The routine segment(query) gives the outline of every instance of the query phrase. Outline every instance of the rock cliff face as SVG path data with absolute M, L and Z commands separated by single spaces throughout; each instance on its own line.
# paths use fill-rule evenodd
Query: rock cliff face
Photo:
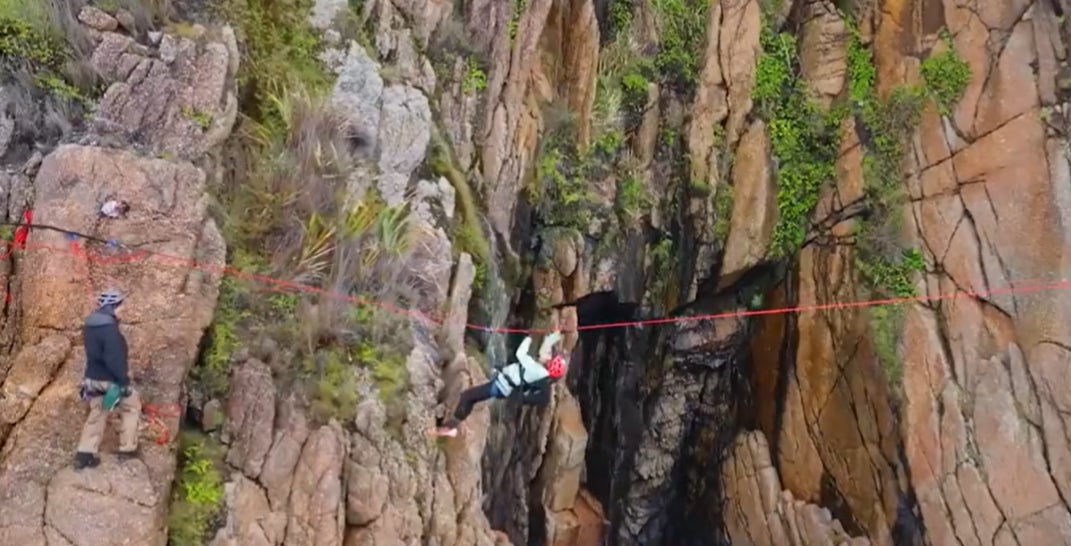
M 3 358 L 3 419 L 0 458 L 0 542 L 40 544 L 115 543 L 118 536 L 127 543 L 160 544 L 168 493 L 175 466 L 173 450 L 145 441 L 141 460 L 121 464 L 107 457 L 95 473 L 78 475 L 69 466 L 85 409 L 76 396 L 84 361 L 80 348 L 81 318 L 93 308 L 96 292 L 120 285 L 128 300 L 123 328 L 131 350 L 132 373 L 145 399 L 160 407 L 179 402 L 186 373 L 196 358 L 200 337 L 210 322 L 218 293 L 219 274 L 192 266 L 194 260 L 219 267 L 224 261 L 224 243 L 207 210 L 205 171 L 187 160 L 199 158 L 212 141 L 183 122 L 178 110 L 188 101 L 216 113 L 234 105 L 233 73 L 228 70 L 230 50 L 222 43 L 193 41 L 172 36 L 165 37 L 158 50 L 140 44 L 105 23 L 90 31 L 97 45 L 91 63 L 112 82 L 97 112 L 101 127 L 76 144 L 64 144 L 7 177 L 26 201 L 11 203 L 15 212 L 31 202 L 35 222 L 125 243 L 123 248 L 113 251 L 84 239 L 68 242 L 60 231 L 32 230 L 24 253 L 17 255 L 13 278 L 5 281 L 12 299 L 5 307 L 6 328 L 15 327 L 13 347 Z M 110 195 L 137 203 L 123 223 L 100 221 L 99 206 Z M 121 130 L 142 135 L 146 147 L 109 148 L 104 142 L 127 141 L 110 127 L 109 118 L 118 118 Z M 168 267 L 127 258 L 140 249 L 174 257 Z M 153 146 L 187 150 L 186 159 L 153 157 Z M 216 132 L 225 138 L 234 113 L 216 126 Z M 177 415 L 163 423 L 171 432 L 178 429 Z
M 232 341 L 222 359 L 229 370 L 222 393 L 203 385 L 204 331 L 220 324 L 222 265 L 241 253 L 227 252 L 209 198 L 225 177 L 243 177 L 232 155 L 238 113 L 273 102 L 248 91 L 238 71 L 263 37 L 237 31 L 197 2 L 179 6 L 201 22 L 145 33 L 128 10 L 83 8 L 76 17 L 91 46 L 85 60 L 107 83 L 91 118 L 57 142 L 20 143 L 16 82 L 0 90 L 0 158 L 12 160 L 0 177 L 0 215 L 12 222 L 30 207 L 36 222 L 124 243 L 118 250 L 42 228 L 31 230 L 27 248 L 0 262 L 5 297 L 0 328 L 0 544 L 166 544 L 177 461 L 178 416 L 163 419 L 171 440 L 158 446 L 146 438 L 141 459 L 76 473 L 68 466 L 84 410 L 75 393 L 81 369 L 80 322 L 97 290 L 120 285 L 129 298 L 124 324 L 136 381 L 151 405 L 191 405 L 201 428 L 219 440 L 223 495 L 203 531 L 209 545 L 782 545 L 967 546 L 1071 543 L 1071 446 L 1066 432 L 1071 400 L 1060 374 L 1071 344 L 1064 316 L 1065 212 L 1071 211 L 1065 2 L 878 2 L 687 0 L 370 1 L 295 3 L 291 25 L 311 28 L 328 103 L 352 166 L 331 188 L 347 205 L 376 195 L 387 207 L 408 204 L 414 248 L 400 267 L 417 278 L 422 303 L 436 321 L 410 315 L 393 327 L 405 346 L 396 370 L 352 366 L 333 388 L 355 393 L 352 412 L 321 418 L 294 376 L 309 373 L 296 345 L 268 327 Z M 518 341 L 500 333 L 474 333 L 469 322 L 504 316 L 502 327 L 564 329 L 571 368 L 545 408 L 495 401 L 475 410 L 458 439 L 429 440 L 425 432 Z M 99 203 L 114 195 L 131 200 L 134 208 L 121 222 L 98 218 Z M 284 118 L 288 144 L 312 136 L 300 120 Z M 404 390 L 387 394 L 390 373 L 405 375 Z M 622 324 L 667 315 L 673 322 Z

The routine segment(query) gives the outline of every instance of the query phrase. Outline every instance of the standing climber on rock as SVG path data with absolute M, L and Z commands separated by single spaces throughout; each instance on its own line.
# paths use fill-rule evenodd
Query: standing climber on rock
M 139 397 L 130 384 L 128 368 L 128 349 L 126 341 L 119 329 L 119 321 L 115 313 L 123 302 L 123 295 L 117 290 L 106 290 L 98 296 L 98 308 L 85 319 L 83 331 L 86 362 L 84 378 L 81 388 L 81 399 L 89 401 L 90 411 L 82 431 L 75 458 L 75 469 L 96 467 L 100 461 L 97 453 L 106 425 L 109 412 L 118 408 L 121 419 L 119 458 L 124 460 L 137 456 L 138 430 L 141 406 Z
M 517 394 L 525 404 L 544 406 L 549 403 L 552 383 L 564 375 L 567 365 L 567 359 L 564 353 L 552 349 L 561 337 L 560 332 L 554 332 L 546 337 L 541 344 L 538 362 L 529 355 L 529 349 L 533 339 L 529 336 L 525 338 L 516 351 L 517 362 L 506 365 L 492 374 L 488 382 L 472 387 L 461 392 L 454 414 L 433 431 L 435 435 L 452 437 L 457 435 L 457 428 L 469 415 L 477 403 L 496 398 L 503 399 Z

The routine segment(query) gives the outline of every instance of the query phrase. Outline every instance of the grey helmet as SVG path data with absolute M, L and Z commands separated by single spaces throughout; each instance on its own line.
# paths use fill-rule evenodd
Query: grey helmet
M 102 307 L 107 306 L 120 304 L 124 299 L 122 294 L 117 289 L 109 289 L 102 292 L 98 297 L 98 305 Z

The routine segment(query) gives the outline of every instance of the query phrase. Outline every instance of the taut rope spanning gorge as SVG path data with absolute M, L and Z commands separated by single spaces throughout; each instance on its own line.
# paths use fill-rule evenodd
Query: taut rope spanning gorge
M 1071 279 L 1048 280 L 1031 279 L 1009 282 L 1008 286 L 980 291 L 956 291 L 940 294 L 863 300 L 812 305 L 786 306 L 767 309 L 743 310 L 698 315 L 652 318 L 639 320 L 581 325 L 572 331 L 586 331 L 638 326 L 684 323 L 735 317 L 759 316 L 893 305 L 912 302 L 930 302 L 966 298 L 982 298 L 998 295 L 1032 293 L 1071 288 Z M 14 251 L 40 250 L 70 254 L 94 263 L 107 264 L 127 263 L 156 257 L 160 262 L 170 262 L 194 269 L 215 272 L 272 285 L 277 289 L 316 294 L 357 305 L 378 307 L 386 311 L 439 324 L 443 323 L 443 319 L 421 310 L 400 308 L 389 303 L 361 298 L 271 276 L 245 272 L 230 266 L 214 266 L 186 258 L 142 249 L 133 250 L 126 256 L 91 255 L 79 249 L 29 242 L 19 249 L 10 241 L 5 241 L 5 255 Z M 551 329 L 497 327 L 467 323 L 465 329 L 495 333 L 543 334 L 550 333 Z M 53 226 L 33 224 L 32 229 L 48 229 L 91 241 L 102 243 L 111 248 L 131 248 L 114 240 L 106 240 Z M 3 225 L 19 227 L 27 224 L 14 222 L 0 222 Z

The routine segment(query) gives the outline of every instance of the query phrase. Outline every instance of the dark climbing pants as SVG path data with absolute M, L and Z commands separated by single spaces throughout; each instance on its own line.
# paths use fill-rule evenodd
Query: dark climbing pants
M 494 382 L 488 382 L 483 384 L 475 386 L 465 390 L 460 393 L 459 400 L 453 416 L 452 425 L 455 426 L 469 416 L 473 410 L 476 404 L 494 398 L 501 398 L 502 396 Z

